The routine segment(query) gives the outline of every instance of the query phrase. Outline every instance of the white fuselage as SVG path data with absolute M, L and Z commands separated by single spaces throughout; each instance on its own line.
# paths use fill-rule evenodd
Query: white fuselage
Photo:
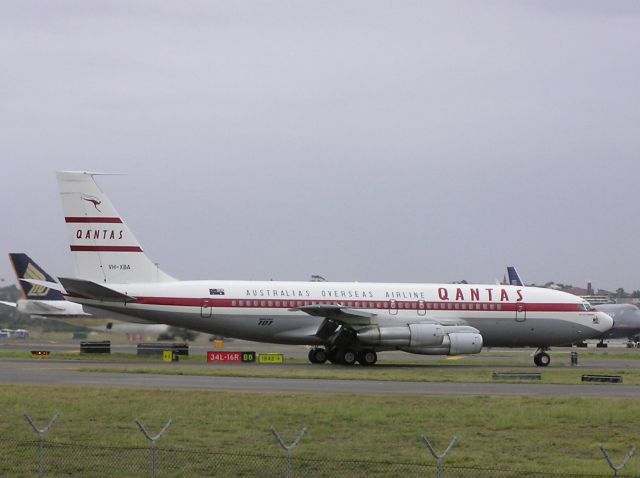
M 371 324 L 388 326 L 435 321 L 447 325 L 468 325 L 480 330 L 485 346 L 544 346 L 564 344 L 596 336 L 611 328 L 613 322 L 606 314 L 592 310 L 581 298 L 562 292 L 541 288 L 491 285 L 358 283 L 247 281 L 176 281 L 160 283 L 130 284 L 108 284 L 110 288 L 135 298 L 134 302 L 103 301 L 74 297 L 69 299 L 88 306 L 87 310 L 107 311 L 117 319 L 124 315 L 225 336 L 265 342 L 314 345 L 323 343 L 316 333 L 324 319 L 293 309 L 314 304 L 333 304 L 372 314 Z

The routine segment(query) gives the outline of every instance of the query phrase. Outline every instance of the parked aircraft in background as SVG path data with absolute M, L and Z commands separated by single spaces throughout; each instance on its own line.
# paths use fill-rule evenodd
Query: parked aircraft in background
M 60 290 L 61 286 L 42 268 L 25 253 L 10 253 L 9 258 L 16 274 L 22 298 L 17 303 L 3 302 L 3 304 L 16 307 L 19 312 L 35 317 L 57 319 L 78 326 L 82 326 L 98 332 L 119 333 L 144 336 L 156 336 L 162 339 L 171 339 L 177 337 L 192 340 L 197 336 L 196 332 L 161 324 L 141 320 L 131 317 L 127 322 L 99 319 L 105 315 L 92 316 L 82 309 L 82 305 L 66 300 Z
M 21 297 L 16 303 L 6 302 L 2 303 L 15 307 L 21 313 L 42 318 L 86 318 L 91 316 L 83 311 L 82 305 L 66 301 L 60 289 L 53 287 L 57 285 L 56 280 L 40 267 L 25 254 L 19 253 L 9 253 L 9 259 L 16 274 Z M 31 280 L 46 283 L 50 283 L 52 288 L 40 283 L 36 284 L 29 282 Z
M 595 307 L 610 316 L 614 319 L 614 325 L 610 330 L 595 338 L 600 340 L 599 346 L 606 346 L 604 340 L 626 338 L 636 346 L 638 345 L 640 336 L 640 310 L 636 305 L 630 304 L 600 304 Z
M 605 313 L 611 317 L 614 321 L 613 327 L 607 331 L 593 338 L 601 340 L 597 347 L 607 347 L 603 340 L 626 338 L 637 345 L 640 334 L 640 309 L 636 306 L 632 304 L 597 304 L 596 309 Z M 524 283 L 514 267 L 507 267 L 509 280 L 510 285 L 522 286 Z
M 312 345 L 309 355 L 310 362 L 321 363 L 328 359 L 333 363 L 370 365 L 376 362 L 378 352 L 392 350 L 431 355 L 479 353 L 483 344 L 490 346 L 533 346 L 538 348 L 534 360 L 537 365 L 548 365 L 550 358 L 544 351 L 549 346 L 593 337 L 610 329 L 613 322 L 608 315 L 596 311 L 584 300 L 563 292 L 531 287 L 490 285 L 244 281 L 204 280 L 179 282 L 162 271 L 146 256 L 136 238 L 95 182 L 93 173 L 57 172 L 76 278 L 60 278 L 69 300 L 83 304 L 86 310 L 119 318 L 133 317 L 235 338 L 274 343 Z

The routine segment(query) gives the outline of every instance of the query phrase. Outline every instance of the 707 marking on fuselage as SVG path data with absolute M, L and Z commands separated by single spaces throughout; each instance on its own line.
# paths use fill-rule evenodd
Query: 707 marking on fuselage
M 265 326 L 273 325 L 272 324 L 274 319 L 262 318 L 258 320 L 258 325 Z

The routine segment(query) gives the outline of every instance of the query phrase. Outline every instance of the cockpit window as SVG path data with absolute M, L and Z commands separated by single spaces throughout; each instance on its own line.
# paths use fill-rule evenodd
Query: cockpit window
M 586 311 L 591 311 L 595 310 L 593 306 L 589 303 L 585 301 L 585 302 L 582 303 L 582 308 Z

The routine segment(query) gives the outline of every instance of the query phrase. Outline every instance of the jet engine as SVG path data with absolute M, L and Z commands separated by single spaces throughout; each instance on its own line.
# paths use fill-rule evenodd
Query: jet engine
M 357 338 L 360 343 L 373 346 L 412 347 L 436 346 L 442 344 L 445 336 L 445 332 L 442 326 L 438 324 L 408 324 L 400 326 L 396 326 L 380 327 L 378 326 L 361 329 L 357 332 Z
M 410 353 L 428 355 L 452 355 L 473 354 L 478 353 L 482 350 L 483 341 L 482 337 L 477 330 L 474 332 L 452 332 L 445 335 L 441 345 L 433 346 L 422 346 L 416 347 L 412 346 L 399 348 L 402 350 Z M 475 329 L 468 327 L 463 327 L 466 328 Z

